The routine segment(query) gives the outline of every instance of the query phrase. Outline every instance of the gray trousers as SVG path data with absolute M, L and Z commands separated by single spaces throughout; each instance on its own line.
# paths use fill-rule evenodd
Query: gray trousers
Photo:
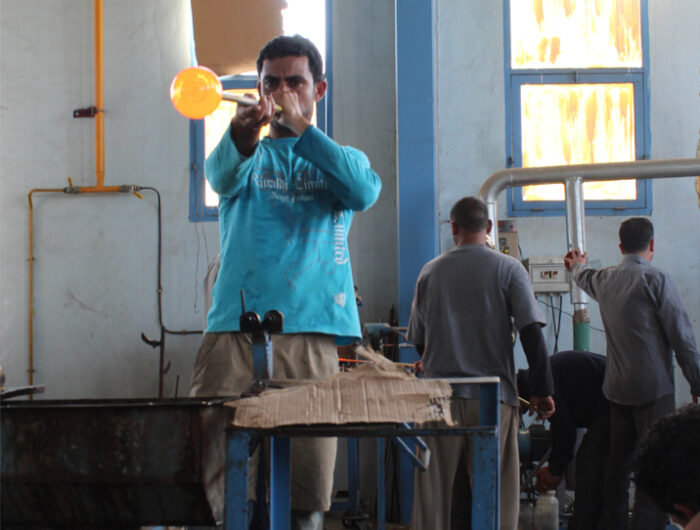
M 672 393 L 646 405 L 638 406 L 627 406 L 611 403 L 610 449 L 605 476 L 605 493 L 604 512 L 605 528 L 609 530 L 662 530 L 666 528 L 667 515 L 647 497 L 636 491 L 632 518 L 630 523 L 628 515 L 628 493 L 630 481 L 630 473 L 631 457 L 640 437 L 657 421 L 675 410 L 675 396 Z
M 471 477 L 471 438 L 458 436 L 424 437 L 431 451 L 430 464 L 425 472 L 416 469 L 414 473 L 414 499 L 411 529 L 418 530 L 447 530 L 454 527 L 452 516 L 459 511 L 453 509 L 453 492 L 458 468 L 466 469 Z M 519 415 L 516 407 L 500 404 L 500 411 L 500 517 L 502 530 L 516 530 L 519 508 L 519 461 L 517 440 Z M 454 420 L 461 426 L 475 426 L 479 424 L 479 400 L 452 398 L 451 411 Z M 459 464 L 462 458 L 466 458 L 466 466 Z M 478 488 L 479 484 L 472 484 L 472 488 Z

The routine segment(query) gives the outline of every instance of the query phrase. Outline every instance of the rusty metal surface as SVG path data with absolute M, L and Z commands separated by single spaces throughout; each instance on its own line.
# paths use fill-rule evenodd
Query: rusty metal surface
M 205 489 L 204 456 L 206 446 L 224 430 L 230 411 L 218 401 L 204 401 L 200 399 L 161 399 L 157 400 L 96 400 L 56 401 L 46 400 L 6 402 L 0 406 L 1 463 L 0 468 L 0 514 L 2 526 L 99 527 L 119 527 L 147 525 L 213 525 L 218 508 L 210 505 Z M 202 421 L 206 417 L 218 418 L 213 421 Z

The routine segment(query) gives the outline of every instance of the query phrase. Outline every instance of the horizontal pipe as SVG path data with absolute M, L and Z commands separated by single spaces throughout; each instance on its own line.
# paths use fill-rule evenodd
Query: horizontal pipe
M 131 191 L 126 189 L 122 186 L 90 186 L 88 187 L 69 187 L 64 190 L 67 193 L 111 193 L 124 192 Z
M 606 181 L 632 179 L 641 180 L 659 178 L 667 178 L 690 177 L 700 175 L 700 159 L 695 158 L 687 159 L 645 160 L 629 162 L 616 162 L 600 164 L 588 164 L 525 168 L 512 168 L 499 171 L 491 175 L 484 183 L 479 192 L 479 196 L 486 204 L 489 211 L 489 217 L 493 223 L 493 230 L 492 234 L 494 241 L 498 242 L 497 207 L 497 199 L 500 192 L 509 188 L 527 185 L 540 184 L 562 183 L 566 178 L 579 177 L 584 181 Z
M 554 166 L 530 168 L 512 168 L 499 171 L 491 175 L 481 187 L 479 195 L 485 202 L 494 201 L 499 193 L 508 188 L 526 185 L 553 183 L 562 183 L 566 177 L 580 177 L 585 181 L 600 181 L 634 179 L 641 180 L 657 178 L 673 178 L 700 175 L 700 159 L 695 158 L 688 159 L 644 160 L 629 162 L 616 162 L 600 164 L 589 164 Z

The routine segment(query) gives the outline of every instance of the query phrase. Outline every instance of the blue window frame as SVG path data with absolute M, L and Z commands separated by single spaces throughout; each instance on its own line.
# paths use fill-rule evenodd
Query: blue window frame
M 206 182 L 204 174 L 205 148 L 205 120 L 190 120 L 190 199 L 189 218 L 190 222 L 211 221 L 218 221 L 218 208 L 214 206 L 207 206 L 205 200 L 205 190 Z M 331 10 L 332 0 L 326 0 L 325 7 L 326 29 L 325 70 L 328 86 L 325 96 L 316 105 L 316 126 L 330 136 L 332 135 L 332 120 L 330 109 L 332 109 L 332 47 L 331 28 L 332 14 Z M 246 89 L 253 93 L 257 93 L 257 77 L 252 75 L 243 75 L 239 76 L 226 76 L 220 78 L 224 90 L 239 89 Z
M 524 85 L 591 84 L 624 83 L 633 85 L 634 101 L 635 156 L 637 160 L 649 158 L 650 144 L 648 71 L 649 65 L 647 0 L 640 0 L 642 63 L 642 68 L 516 69 L 511 67 L 510 18 L 510 3 L 521 0 L 504 0 L 506 128 L 506 167 L 522 167 L 523 160 L 522 145 L 521 102 L 521 90 Z M 640 215 L 652 213 L 652 180 L 638 180 L 636 184 L 636 200 L 625 200 L 585 201 L 586 213 L 590 215 Z M 507 189 L 507 216 L 565 216 L 564 201 L 527 201 L 523 199 L 522 187 Z

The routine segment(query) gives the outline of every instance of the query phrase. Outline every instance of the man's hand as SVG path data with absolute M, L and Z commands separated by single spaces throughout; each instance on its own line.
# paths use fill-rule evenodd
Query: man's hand
M 239 128 L 257 132 L 264 126 L 270 122 L 275 113 L 275 102 L 271 96 L 261 96 L 258 105 L 238 105 L 234 116 L 233 121 Z M 245 94 L 245 98 L 256 99 L 252 94 Z
M 561 476 L 553 475 L 550 471 L 547 465 L 539 470 L 536 474 L 536 481 L 535 488 L 538 493 L 543 494 L 547 492 L 556 488 L 561 481 L 562 477 Z
M 530 400 L 530 409 L 529 416 L 533 415 L 533 413 L 537 413 L 537 419 L 546 419 L 550 417 L 555 413 L 556 409 L 554 401 L 551 396 L 544 397 L 532 396 Z
M 261 96 L 258 104 L 249 106 L 242 105 L 238 105 L 234 116 L 231 123 L 231 132 L 232 138 L 236 147 L 241 154 L 245 156 L 250 156 L 257 144 L 261 129 L 270 122 L 275 113 L 275 102 L 271 96 Z M 252 94 L 247 94 L 244 96 L 253 98 Z
M 292 132 L 297 136 L 301 136 L 310 123 L 304 116 L 298 100 L 298 94 L 293 91 L 280 91 L 275 94 L 275 102 L 283 107 L 283 111 L 275 115 L 275 121 Z
M 422 359 L 417 361 L 415 361 L 413 366 L 415 375 L 420 375 L 423 371 L 423 363 Z
M 572 249 L 565 255 L 564 259 L 564 263 L 568 271 L 572 269 L 570 268 L 576 263 L 585 265 L 587 263 L 588 253 L 587 251 L 582 253 L 580 249 Z

